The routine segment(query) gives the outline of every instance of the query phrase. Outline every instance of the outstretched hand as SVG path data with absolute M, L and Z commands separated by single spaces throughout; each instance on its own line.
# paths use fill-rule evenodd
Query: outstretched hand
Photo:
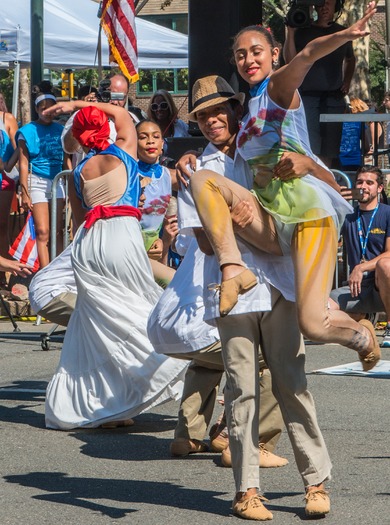
M 18 275 L 22 277 L 26 277 L 31 275 L 32 267 L 15 260 L 10 260 L 0 256 L 0 271 L 10 272 L 14 276 Z
M 370 32 L 367 24 L 368 24 L 369 20 L 373 17 L 377 10 L 375 1 L 371 1 L 368 5 L 365 12 L 364 16 L 354 24 L 345 30 L 347 35 L 350 40 L 354 40 L 359 38 L 364 37 L 370 34 Z
M 43 111 L 43 115 L 53 115 L 66 114 L 71 113 L 76 110 L 76 106 L 74 101 L 62 101 L 64 102 L 59 102 L 54 105 L 49 107 Z

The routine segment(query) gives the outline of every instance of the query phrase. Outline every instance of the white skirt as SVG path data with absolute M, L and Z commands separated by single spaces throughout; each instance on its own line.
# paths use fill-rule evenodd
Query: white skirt
M 154 281 L 144 247 L 139 222 L 133 217 L 117 217 L 106 220 L 99 220 L 87 231 L 81 225 L 73 243 L 72 260 L 78 292 L 76 307 L 68 325 L 58 368 L 47 388 L 45 411 L 46 427 L 65 430 L 77 427 L 96 427 L 106 422 L 131 418 L 158 404 L 181 397 L 186 362 L 155 353 L 147 337 L 146 325 L 149 313 L 163 291 Z

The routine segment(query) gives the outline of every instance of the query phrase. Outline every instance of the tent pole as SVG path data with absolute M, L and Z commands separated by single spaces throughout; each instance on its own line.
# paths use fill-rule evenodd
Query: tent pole
M 14 115 L 15 119 L 18 119 L 18 107 L 19 93 L 20 71 L 20 62 L 15 60 L 14 65 L 15 66 L 14 73 L 13 88 L 12 109 L 12 114 Z
M 98 55 L 98 81 L 100 82 L 102 79 L 102 48 L 101 37 L 102 29 L 101 22 L 99 26 L 98 39 L 97 53 Z
M 43 0 L 30 0 L 31 12 L 30 46 L 31 52 L 31 87 L 41 82 L 43 78 L 43 20 L 44 16 L 43 5 Z M 31 117 L 34 121 L 37 117 L 35 106 L 32 102 L 31 107 Z

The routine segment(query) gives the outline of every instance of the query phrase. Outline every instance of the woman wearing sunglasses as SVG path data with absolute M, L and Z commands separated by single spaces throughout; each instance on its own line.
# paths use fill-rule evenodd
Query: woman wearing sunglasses
M 147 112 L 149 119 L 159 125 L 163 132 L 163 138 L 172 137 L 189 137 L 188 126 L 184 121 L 178 118 L 178 110 L 170 93 L 164 89 L 160 89 L 153 94 L 150 100 Z

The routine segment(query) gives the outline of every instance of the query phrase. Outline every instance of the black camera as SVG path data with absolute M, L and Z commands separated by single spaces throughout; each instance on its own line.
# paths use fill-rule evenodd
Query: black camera
M 104 79 L 100 81 L 97 95 L 97 99 L 99 102 L 103 102 L 107 103 L 113 100 L 121 101 L 125 99 L 126 95 L 125 93 L 117 92 L 111 92 L 110 87 L 111 83 L 110 79 Z
M 286 15 L 285 22 L 289 27 L 298 28 L 304 28 L 310 26 L 312 22 L 311 17 L 311 7 L 319 7 L 325 4 L 325 0 L 290 0 L 290 7 Z

